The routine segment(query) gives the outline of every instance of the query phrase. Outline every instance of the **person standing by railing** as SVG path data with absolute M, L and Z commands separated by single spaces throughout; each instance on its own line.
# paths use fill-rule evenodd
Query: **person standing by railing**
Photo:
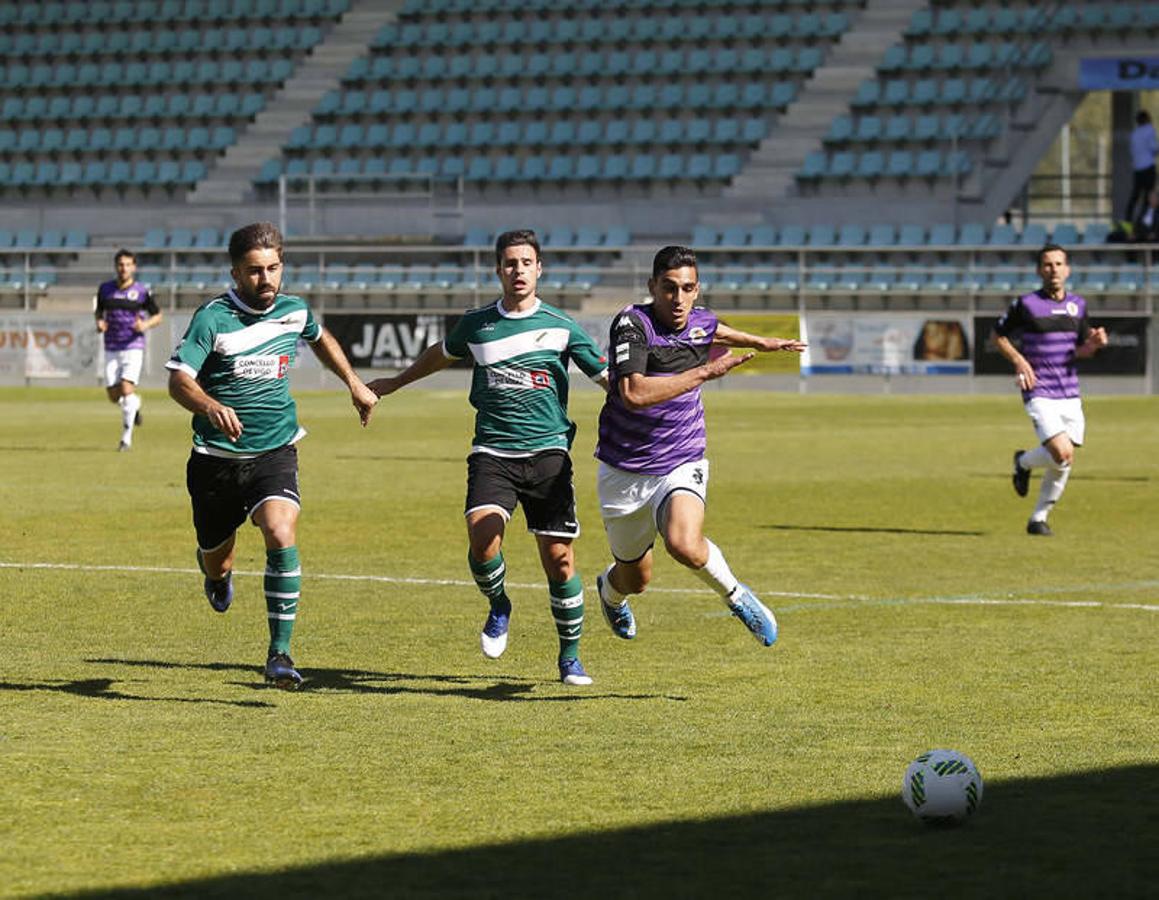
M 1136 203 L 1145 204 L 1147 196 L 1156 186 L 1156 157 L 1159 153 L 1159 139 L 1148 111 L 1140 110 L 1136 115 L 1136 126 L 1130 136 L 1130 150 L 1132 159 L 1133 175 L 1132 191 L 1126 207 L 1124 221 L 1134 223 Z

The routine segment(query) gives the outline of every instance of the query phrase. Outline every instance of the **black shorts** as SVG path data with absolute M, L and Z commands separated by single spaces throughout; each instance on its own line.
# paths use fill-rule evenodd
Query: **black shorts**
M 465 509 L 467 513 L 480 507 L 499 506 L 510 516 L 518 503 L 522 505 L 529 529 L 532 533 L 571 538 L 578 537 L 580 530 L 576 512 L 571 459 L 564 450 L 549 450 L 524 458 L 505 458 L 483 453 L 474 453 L 468 457 L 467 491 Z
M 262 502 L 271 499 L 285 500 L 300 506 L 297 451 L 293 445 L 288 445 L 250 459 L 235 460 L 193 452 L 187 464 L 187 488 L 192 501 L 193 519 L 199 548 L 205 551 L 216 549 L 228 540 Z

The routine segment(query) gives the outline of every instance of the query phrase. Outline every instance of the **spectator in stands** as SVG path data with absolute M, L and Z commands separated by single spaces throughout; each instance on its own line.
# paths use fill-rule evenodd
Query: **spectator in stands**
M 116 277 L 99 285 L 94 301 L 97 330 L 104 335 L 106 391 L 109 401 L 121 406 L 122 432 L 118 450 L 123 451 L 131 450 L 134 425 L 141 424 L 141 397 L 135 392 L 142 373 L 146 332 L 160 324 L 163 318 L 149 286 L 136 281 L 137 258 L 130 250 L 120 249 L 114 257 Z
M 1134 222 L 1136 203 L 1144 203 L 1148 193 L 1156 187 L 1156 157 L 1159 153 L 1159 139 L 1148 111 L 1140 110 L 1136 116 L 1136 126 L 1130 136 L 1130 148 L 1133 170 L 1132 192 L 1128 201 L 1124 218 L 1126 222 Z
M 1134 242 L 1143 243 L 1159 242 L 1159 190 L 1152 189 L 1147 196 L 1147 202 L 1134 222 L 1132 238 Z
M 233 600 L 232 571 L 237 530 L 248 518 L 261 530 L 266 550 L 264 588 L 270 639 L 264 671 L 265 681 L 284 690 L 296 689 L 303 681 L 288 652 L 300 595 L 301 569 L 295 537 L 300 505 L 296 443 L 302 436 L 288 382 L 300 339 L 307 341 L 320 361 L 345 383 L 364 427 L 378 399 L 356 375 L 337 341 L 316 319 L 303 298 L 280 293 L 284 269 L 282 233 L 271 223 L 256 223 L 234 231 L 228 244 L 235 286 L 199 307 L 166 366 L 170 370 L 169 393 L 178 404 L 193 413 L 193 446 L 186 473 L 206 597 L 214 610 L 225 614 Z
M 697 258 L 690 248 L 668 245 L 655 254 L 649 286 L 650 300 L 625 307 L 613 319 L 609 338 L 610 388 L 600 415 L 597 450 L 599 501 L 613 561 L 596 580 L 603 611 L 615 635 L 628 640 L 636 635 L 636 624 L 627 596 L 644 591 L 652 576 L 652 547 L 659 532 L 669 555 L 711 588 L 762 645 L 771 646 L 777 639 L 777 624 L 772 612 L 734 575 L 720 549 L 703 535 L 709 465 L 705 457 L 706 433 L 700 387 L 754 357 L 754 352 L 731 356 L 729 349 L 802 352 L 806 345 L 798 340 L 752 335 L 724 325 L 711 310 L 696 305 L 700 291 Z
M 1085 299 L 1065 288 L 1070 271 L 1066 252 L 1060 245 L 1046 244 L 1039 253 L 1038 273 L 1043 282 L 1040 289 L 1016 299 L 995 325 L 994 336 L 998 350 L 1014 365 L 1016 383 L 1041 445 L 1031 450 L 1018 450 L 1014 452 L 1012 480 L 1015 491 L 1021 498 L 1028 494 L 1031 469 L 1044 468 L 1044 472 L 1038 500 L 1027 526 L 1028 535 L 1051 536 L 1047 517 L 1065 489 L 1076 449 L 1083 444 L 1085 425 L 1075 359 L 1091 355 L 1109 342 L 1104 328 L 1089 326 Z M 1021 352 L 1010 337 L 1021 334 Z
M 541 301 L 536 292 L 542 269 L 539 241 L 532 230 L 503 232 L 496 241 L 496 269 L 503 295 L 492 304 L 467 312 L 442 342 L 428 347 L 413 364 L 396 376 L 371 382 L 369 387 L 381 397 L 445 368 L 458 358 L 473 357 L 474 371 L 469 403 L 476 408 L 474 444 L 469 455 L 465 512 L 469 543 L 468 564 L 474 580 L 491 605 L 480 639 L 483 655 L 497 659 L 506 649 L 512 605 L 505 589 L 505 564 L 502 550 L 505 528 L 517 504 L 522 504 L 529 531 L 535 534 L 559 641 L 558 677 L 566 685 L 586 685 L 592 682 L 578 658 L 584 611 L 583 585 L 575 567 L 572 543 L 579 533 L 569 451 L 577 426 L 567 418 L 568 364 L 572 360 L 588 377 L 606 387 L 607 361 L 593 340 L 565 313 Z

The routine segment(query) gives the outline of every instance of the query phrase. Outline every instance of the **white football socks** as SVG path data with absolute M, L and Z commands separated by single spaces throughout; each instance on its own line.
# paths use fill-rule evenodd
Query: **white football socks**
M 1019 464 L 1022 468 L 1029 469 L 1043 467 L 1052 467 L 1056 465 L 1051 455 L 1044 445 L 1039 445 L 1031 450 L 1024 452 L 1019 459 Z
M 141 397 L 134 393 L 123 397 L 118 402 L 122 411 L 122 425 L 123 429 L 121 442 L 129 446 L 132 441 L 132 433 L 136 415 L 141 406 Z
M 1045 522 L 1051 509 L 1060 498 L 1065 488 L 1071 469 L 1071 465 L 1060 465 L 1052 462 L 1052 466 L 1045 469 L 1036 506 L 1030 518 L 1033 521 Z
M 738 586 L 738 582 L 719 548 L 706 538 L 708 549 L 708 559 L 703 567 L 692 570 L 699 578 L 718 593 L 727 602 Z
M 615 608 L 621 606 L 628 595 L 622 593 L 615 588 L 611 581 L 610 574 L 617 563 L 614 562 L 606 568 L 602 574 L 602 589 L 600 592 L 600 598 L 608 607 Z

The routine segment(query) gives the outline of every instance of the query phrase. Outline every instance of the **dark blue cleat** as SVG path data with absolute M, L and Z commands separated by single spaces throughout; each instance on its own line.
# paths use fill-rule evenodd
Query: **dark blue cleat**
M 205 594 L 211 606 L 216 612 L 225 613 L 231 606 L 234 594 L 231 572 L 227 572 L 224 578 L 220 580 L 215 580 L 206 576 L 204 580 L 204 588 Z M 197 560 L 199 567 L 204 574 L 205 570 L 201 550 L 197 549 Z
M 510 607 L 504 612 L 491 609 L 481 633 L 481 649 L 486 657 L 496 659 L 503 655 L 507 645 L 509 627 Z
M 559 660 L 560 679 L 563 684 L 577 686 L 589 685 L 593 683 L 593 679 L 587 674 L 577 657 L 566 657 Z
M 296 690 L 303 682 L 302 676 L 294 667 L 294 663 L 287 653 L 270 653 L 265 665 L 264 674 L 266 682 L 282 690 Z

